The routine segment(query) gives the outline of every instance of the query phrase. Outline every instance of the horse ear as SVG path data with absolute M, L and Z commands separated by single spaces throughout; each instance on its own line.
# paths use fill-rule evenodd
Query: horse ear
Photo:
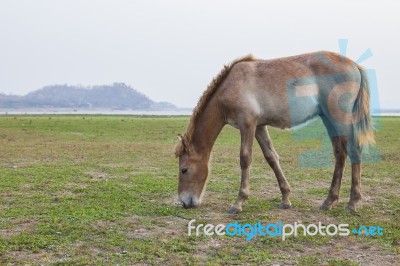
M 179 142 L 183 144 L 184 143 L 183 138 L 184 137 L 180 134 L 178 134 L 177 137 L 179 141 Z
M 179 134 L 177 137 L 179 141 L 179 142 L 175 147 L 175 156 L 178 157 L 186 150 L 186 144 L 183 136 Z
M 181 135 L 180 133 L 178 136 L 179 142 L 182 147 L 184 151 L 189 151 L 191 147 L 191 146 L 188 141 L 186 137 Z
M 187 146 L 186 143 L 185 138 L 180 134 L 179 133 L 177 137 L 179 141 L 179 144 L 184 148 L 185 150 Z

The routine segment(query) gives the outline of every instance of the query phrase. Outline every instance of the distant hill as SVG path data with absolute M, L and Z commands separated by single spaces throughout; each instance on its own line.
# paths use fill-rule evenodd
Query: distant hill
M 104 85 L 88 87 L 65 85 L 55 85 L 47 86 L 23 96 L 0 94 L 0 108 L 96 108 L 144 110 L 172 110 L 178 108 L 172 104 L 165 102 L 155 102 L 148 97 L 129 86 L 123 83 L 115 83 L 111 85 Z

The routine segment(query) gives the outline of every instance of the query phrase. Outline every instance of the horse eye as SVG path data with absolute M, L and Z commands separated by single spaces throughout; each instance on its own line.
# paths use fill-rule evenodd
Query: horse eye
M 188 169 L 189 168 L 182 168 L 181 171 L 182 175 L 183 174 L 187 173 Z

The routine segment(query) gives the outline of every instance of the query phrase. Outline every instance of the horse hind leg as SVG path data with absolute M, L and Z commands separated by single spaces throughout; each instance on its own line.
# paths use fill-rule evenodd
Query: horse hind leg
M 350 196 L 350 200 L 347 207 L 346 206 L 346 211 L 352 212 L 356 212 L 356 206 L 361 199 L 362 199 L 361 188 L 361 149 L 360 145 L 352 141 L 349 145 L 349 155 L 352 165 L 352 179 Z
M 336 136 L 331 138 L 333 149 L 335 160 L 335 167 L 332 180 L 331 186 L 327 197 L 323 204 L 321 205 L 320 209 L 327 210 L 331 209 L 332 205 L 339 200 L 340 190 L 343 173 L 347 156 L 346 146 L 347 140 L 347 136 Z
M 279 208 L 284 209 L 288 209 L 291 207 L 291 203 L 289 199 L 290 191 L 290 186 L 288 182 L 281 169 L 279 161 L 279 157 L 274 148 L 267 129 L 267 128 L 263 126 L 257 128 L 256 133 L 256 138 L 261 148 L 265 158 L 272 169 L 273 170 L 278 181 L 279 187 L 281 191 L 282 195 L 282 201 Z

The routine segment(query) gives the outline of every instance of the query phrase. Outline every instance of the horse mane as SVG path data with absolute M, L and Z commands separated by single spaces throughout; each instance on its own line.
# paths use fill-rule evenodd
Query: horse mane
M 191 143 L 194 132 L 195 126 L 197 123 L 201 114 L 216 91 L 229 73 L 233 66 L 241 62 L 252 61 L 256 60 L 251 53 L 247 55 L 242 57 L 237 58 L 228 64 L 224 66 L 220 72 L 211 82 L 203 93 L 198 102 L 192 113 L 187 129 L 183 136 L 179 136 L 180 140 L 175 149 L 175 154 L 177 158 L 184 152 L 189 152 L 190 150 Z

